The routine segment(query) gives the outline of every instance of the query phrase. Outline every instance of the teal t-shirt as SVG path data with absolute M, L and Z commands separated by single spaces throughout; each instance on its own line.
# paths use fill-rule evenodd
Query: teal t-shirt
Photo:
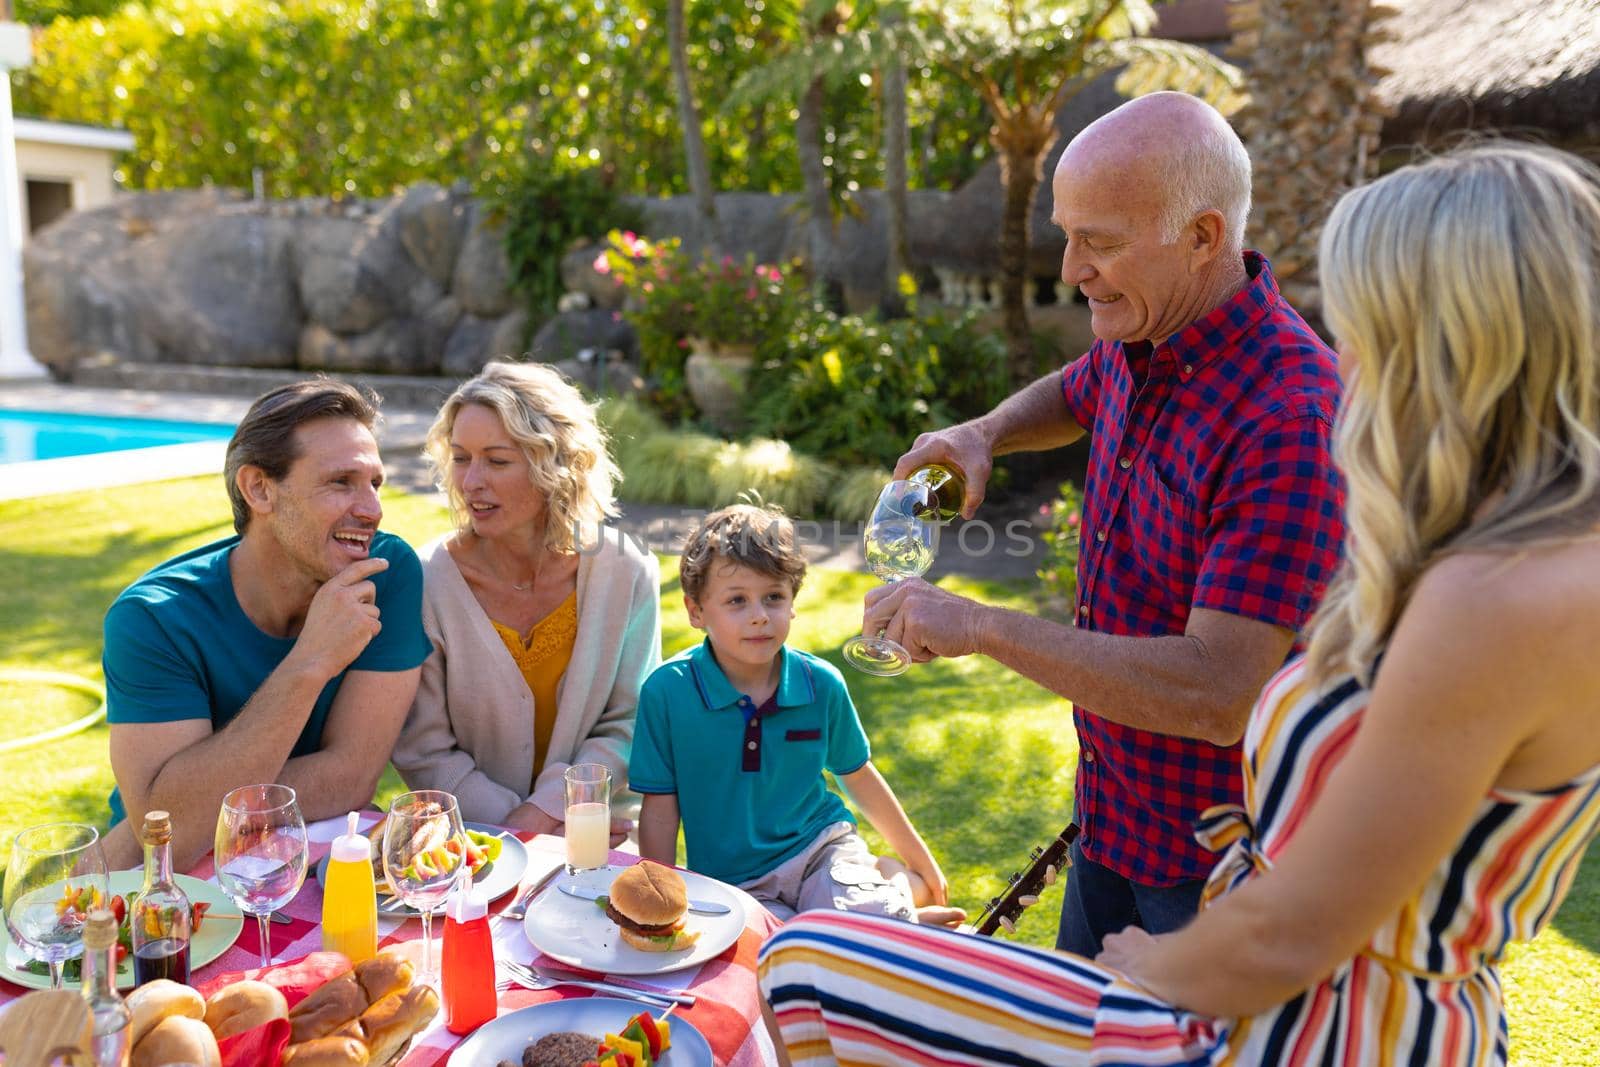
M 765 874 L 799 853 L 829 824 L 855 820 L 840 797 L 827 788 L 824 771 L 840 776 L 860 769 L 870 758 L 869 745 L 842 677 L 829 663 L 803 652 L 783 647 L 779 686 L 765 713 L 732 686 L 717 663 L 708 640 L 661 665 L 645 682 L 640 694 L 629 772 L 629 787 L 642 794 L 675 794 L 683 824 L 688 868 L 735 885 Z
M 227 561 L 240 538 L 232 536 L 169 559 L 138 579 L 115 600 L 105 617 L 103 664 L 107 694 L 107 720 L 111 723 L 150 723 L 209 718 L 215 731 L 224 728 L 291 651 L 296 640 L 265 634 L 250 620 L 236 599 Z M 432 649 L 421 624 L 422 570 L 414 551 L 401 538 L 379 531 L 371 543 L 370 554 L 387 560 L 390 566 L 373 577 L 382 629 L 346 670 L 401 671 L 420 666 Z M 291 755 L 310 754 L 320 749 L 325 719 L 346 673 L 342 671 L 323 688 Z M 109 799 L 113 826 L 126 816 L 118 790 Z

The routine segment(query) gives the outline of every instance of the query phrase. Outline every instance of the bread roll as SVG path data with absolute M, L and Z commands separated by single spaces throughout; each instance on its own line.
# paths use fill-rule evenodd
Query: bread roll
M 129 1038 L 131 1044 L 136 1044 L 159 1023 L 168 1017 L 177 1016 L 203 1021 L 206 1014 L 206 1003 L 199 993 L 190 987 L 168 979 L 156 979 L 141 985 L 127 996 L 126 1002 L 132 1017 Z
M 411 1036 L 425 1027 L 438 1012 L 439 1000 L 435 992 L 427 986 L 414 986 L 407 990 L 389 994 L 371 1006 L 359 1019 L 370 1054 L 371 1062 L 381 1064 L 390 1059 Z
M 252 980 L 244 980 L 222 988 L 206 1002 L 204 1021 L 219 1040 L 245 1031 L 274 1020 L 288 1018 L 288 1006 L 284 995 L 276 988 L 263 982 Z
M 198 1019 L 180 1015 L 170 1015 L 156 1024 L 132 1049 L 130 1067 L 164 1067 L 171 1064 L 193 1064 L 197 1067 L 221 1067 L 221 1058 L 217 1040 L 210 1029 Z
M 330 1036 L 299 1044 L 289 1045 L 281 1061 L 281 1067 L 363 1067 L 370 1062 L 367 1046 L 360 1040 L 352 1037 L 336 1037 Z
M 381 953 L 362 962 L 354 967 L 354 974 L 361 985 L 368 1005 L 374 1004 L 389 994 L 409 988 L 414 981 L 414 968 L 410 962 L 401 957 L 389 954 Z
M 295 1006 L 288 1016 L 291 1026 L 291 1044 L 297 1044 L 329 1035 L 348 1021 L 357 1018 L 367 1009 L 368 1001 L 353 972 L 346 972 L 329 980 Z

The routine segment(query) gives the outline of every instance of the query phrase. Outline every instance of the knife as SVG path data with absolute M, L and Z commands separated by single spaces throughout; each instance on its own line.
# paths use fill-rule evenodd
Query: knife
M 687 904 L 687 911 L 703 914 L 714 915 L 728 914 L 732 910 L 730 906 L 717 902 L 690 899 Z M 582 900 L 597 901 L 608 896 L 601 891 L 569 883 L 561 883 L 557 888 L 568 895 Z

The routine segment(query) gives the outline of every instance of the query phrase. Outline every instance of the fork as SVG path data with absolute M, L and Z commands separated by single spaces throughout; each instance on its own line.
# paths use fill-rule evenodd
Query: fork
M 499 918 L 519 921 L 524 919 L 528 908 L 534 899 L 564 868 L 561 864 L 557 864 L 524 892 L 510 905 L 497 914 Z
M 617 985 L 605 982 L 549 975 L 512 961 L 498 961 L 502 969 L 518 983 L 528 989 L 541 990 L 564 985 L 588 989 L 592 991 L 636 999 L 660 1007 L 673 1006 L 679 1004 L 693 1004 L 693 995 L 678 995 Z

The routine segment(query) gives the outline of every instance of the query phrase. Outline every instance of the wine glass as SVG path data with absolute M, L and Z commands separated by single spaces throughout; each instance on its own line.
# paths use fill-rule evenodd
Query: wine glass
M 217 878 L 225 893 L 246 913 L 258 919 L 261 967 L 271 966 L 269 916 L 294 898 L 304 883 L 308 859 L 308 842 L 305 824 L 293 788 L 279 784 L 263 784 L 238 787 L 224 796 L 213 843 Z
M 930 567 L 937 551 L 940 527 L 931 489 L 924 482 L 901 480 L 888 483 L 880 493 L 863 534 L 864 555 L 869 570 L 882 581 L 889 582 L 923 575 Z M 845 661 L 864 673 L 881 676 L 893 676 L 904 672 L 911 663 L 910 654 L 897 643 L 880 634 L 872 636 L 861 635 L 848 640 L 842 650 Z
M 62 988 L 64 963 L 83 954 L 83 928 L 90 909 L 105 906 L 110 899 L 107 868 L 97 829 L 84 824 L 65 822 L 34 826 L 18 833 L 13 842 L 4 879 L 3 902 L 6 924 L 11 937 L 33 960 L 48 963 L 52 990 Z
M 459 845 L 466 838 L 455 796 L 447 792 L 421 789 L 395 797 L 385 824 L 383 847 L 384 872 L 390 886 L 403 903 L 419 913 L 423 930 L 422 980 L 431 980 L 434 975 L 431 938 L 432 913 L 442 906 L 462 873 L 470 870 L 462 859 L 464 851 Z

